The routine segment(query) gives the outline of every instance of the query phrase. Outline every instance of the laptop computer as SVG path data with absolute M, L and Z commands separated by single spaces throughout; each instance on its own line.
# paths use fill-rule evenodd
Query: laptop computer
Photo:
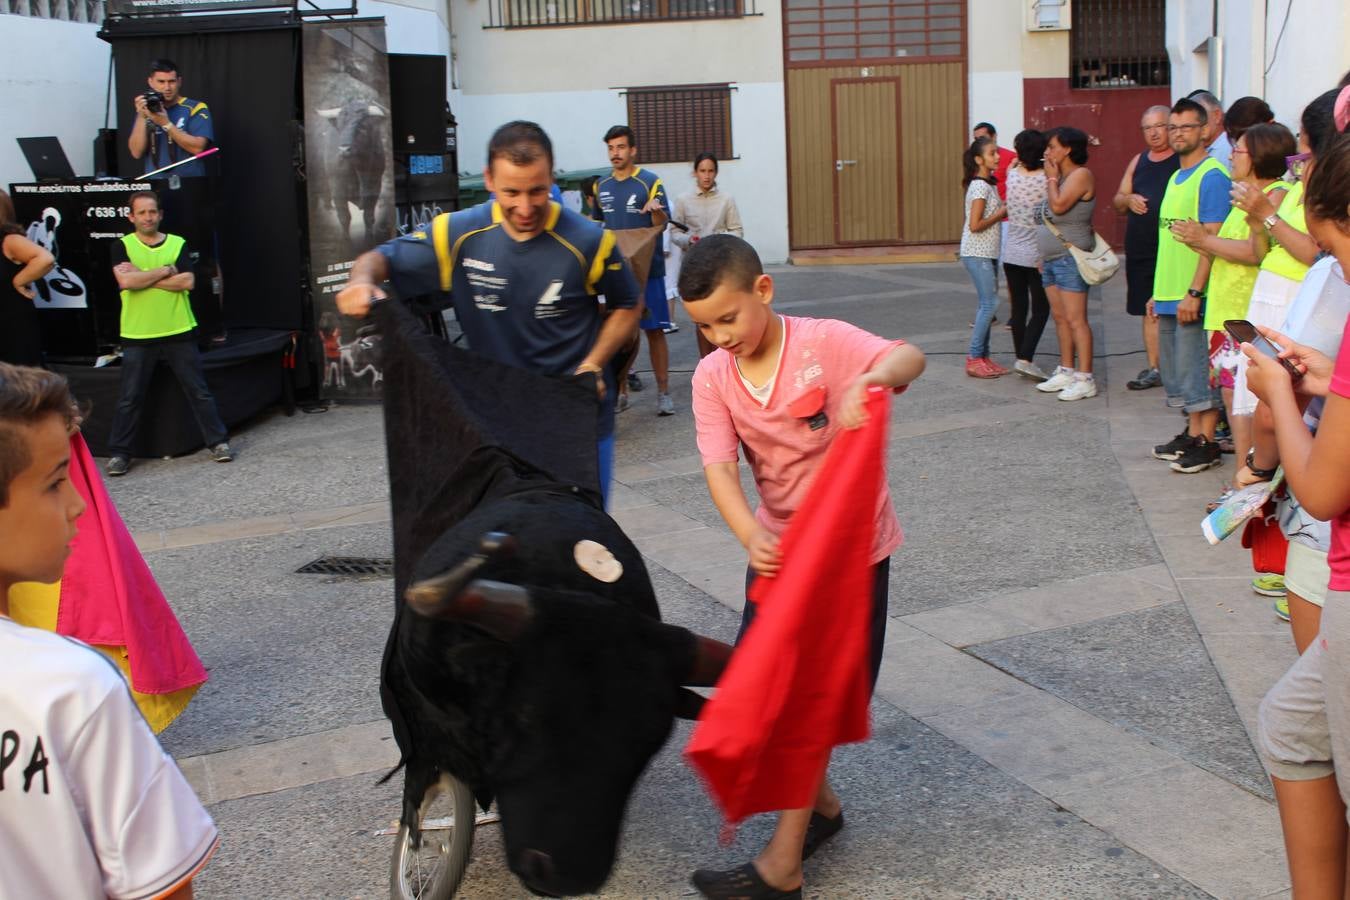
M 17 141 L 36 178 L 39 182 L 74 180 L 76 175 L 57 137 L 48 136 L 44 137 L 19 137 Z

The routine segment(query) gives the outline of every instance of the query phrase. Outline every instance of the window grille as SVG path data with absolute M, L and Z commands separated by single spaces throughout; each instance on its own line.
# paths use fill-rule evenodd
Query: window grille
M 731 86 L 724 84 L 627 88 L 628 124 L 636 133 L 640 161 L 649 163 L 691 162 L 699 153 L 712 152 L 721 160 L 733 159 L 731 117 Z
M 924 0 L 785 0 L 787 54 L 789 63 L 805 63 L 891 60 L 918 57 L 958 57 L 963 53 L 965 26 L 965 3 Z
M 1147 86 L 1166 86 L 1170 84 L 1170 63 L 1165 41 L 1165 0 L 1074 0 L 1071 36 L 1071 87 L 1092 89 Z
M 101 23 L 105 17 L 104 0 L 0 0 L 0 13 L 32 17 L 53 19 L 87 23 Z
M 759 15 L 756 8 L 756 0 L 493 0 L 489 6 L 489 28 L 532 27 L 738 17 Z

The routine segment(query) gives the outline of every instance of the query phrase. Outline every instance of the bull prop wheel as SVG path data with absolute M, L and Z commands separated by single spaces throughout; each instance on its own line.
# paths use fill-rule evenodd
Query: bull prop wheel
M 471 853 L 475 827 L 475 799 L 468 786 L 448 774 L 429 787 L 419 807 L 417 827 L 420 839 L 414 842 L 412 830 L 407 823 L 401 824 L 397 833 L 392 860 L 390 890 L 391 900 L 446 900 L 453 897 L 465 873 Z

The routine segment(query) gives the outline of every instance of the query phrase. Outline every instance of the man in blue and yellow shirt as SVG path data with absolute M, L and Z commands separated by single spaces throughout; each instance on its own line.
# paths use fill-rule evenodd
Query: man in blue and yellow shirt
M 669 220 L 669 205 L 662 181 L 656 174 L 636 166 L 637 144 L 634 132 L 629 127 L 616 125 L 607 130 L 604 138 L 613 171 L 609 176 L 600 179 L 596 186 L 599 208 L 605 227 L 616 230 L 665 225 Z M 668 374 L 668 349 L 664 329 L 672 324 L 666 295 L 664 257 L 659 241 L 653 254 L 647 282 L 643 288 L 644 312 L 639 326 L 647 337 L 653 373 L 658 385 L 658 415 L 665 416 L 675 413 L 669 393 Z
M 151 62 L 147 83 L 150 89 L 161 93 L 164 99 L 158 109 L 151 110 L 143 93 L 134 100 L 137 118 L 128 139 L 129 152 L 134 159 L 145 159 L 143 172 L 148 173 L 188 158 L 209 148 L 214 142 L 213 126 L 207 104 L 180 95 L 181 80 L 176 63 L 166 59 L 157 59 Z M 183 177 L 202 177 L 207 174 L 204 161 L 196 160 L 184 164 L 159 177 L 168 177 L 173 174 Z
M 364 316 L 373 302 L 384 297 L 377 285 L 387 279 L 402 297 L 447 294 L 471 350 L 499 362 L 544 375 L 563 376 L 588 372 L 596 374 L 602 402 L 598 436 L 601 488 L 607 494 L 613 459 L 614 378 L 609 362 L 635 332 L 639 315 L 636 283 L 616 247 L 613 233 L 550 199 L 553 161 L 551 141 L 537 124 L 517 121 L 498 128 L 489 142 L 485 183 L 496 199 L 472 208 L 434 218 L 431 228 L 389 241 L 355 260 L 347 286 L 336 297 L 339 310 L 349 316 Z M 604 293 L 607 316 L 602 320 L 598 295 Z

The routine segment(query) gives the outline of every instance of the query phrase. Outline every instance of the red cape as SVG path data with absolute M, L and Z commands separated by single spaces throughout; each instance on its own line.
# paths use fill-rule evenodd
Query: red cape
M 860 429 L 838 433 L 802 506 L 795 512 L 781 541 L 783 565 L 776 578 L 757 578 L 750 592 L 758 611 L 717 686 L 716 694 L 707 704 L 684 752 L 703 777 L 730 824 L 757 813 L 811 807 L 833 746 L 865 740 L 869 733 L 869 620 L 873 582 L 870 554 L 874 537 L 876 498 L 884 483 L 884 456 L 890 392 L 874 389 L 867 398 L 868 423 Z
M 164 694 L 205 683 L 207 673 L 125 526 L 105 488 L 95 461 L 79 433 L 72 438 L 69 478 L 88 506 L 77 522 L 78 531 L 60 583 L 57 632 L 93 644 L 126 647 L 133 689 L 144 694 Z

